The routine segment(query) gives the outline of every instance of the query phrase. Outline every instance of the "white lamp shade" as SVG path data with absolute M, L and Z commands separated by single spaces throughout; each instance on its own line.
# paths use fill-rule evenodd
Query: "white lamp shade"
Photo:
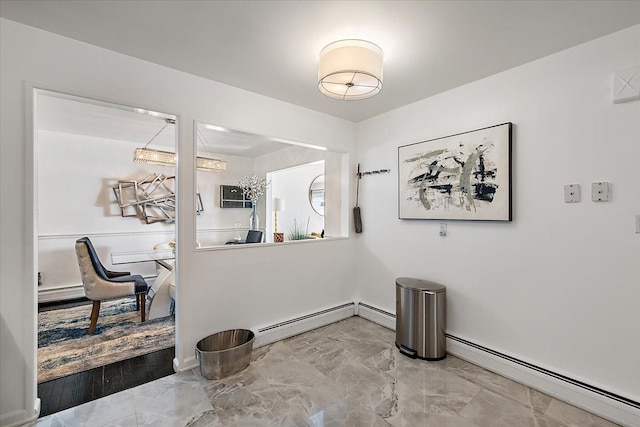
M 285 211 L 285 201 L 282 199 L 278 198 L 274 198 L 273 201 L 273 210 L 276 211 L 281 211 L 279 212 Z
M 375 95 L 381 90 L 383 78 L 383 52 L 377 45 L 363 40 L 342 40 L 330 44 L 321 50 L 318 71 L 318 88 L 324 94 L 332 98 L 346 100 L 355 100 L 364 99 Z

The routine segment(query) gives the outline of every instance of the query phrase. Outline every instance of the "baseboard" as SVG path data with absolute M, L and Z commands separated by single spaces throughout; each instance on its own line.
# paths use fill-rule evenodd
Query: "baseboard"
M 446 341 L 448 353 L 535 389 L 606 419 L 624 426 L 640 426 L 640 405 L 631 401 L 625 402 L 615 395 L 589 386 L 566 377 L 543 370 L 535 369 L 526 363 L 494 352 L 472 344 L 453 336 L 448 335 Z
M 186 358 L 183 364 L 180 364 L 177 358 L 173 358 L 173 366 L 174 372 L 182 372 L 190 370 L 199 367 L 199 364 L 194 355 Z
M 274 324 L 257 328 L 252 328 L 255 334 L 254 349 L 315 329 L 349 318 L 354 316 L 355 303 L 351 302 L 342 305 L 311 313 Z M 194 356 L 186 357 L 182 365 L 174 357 L 173 364 L 174 371 L 179 372 L 188 370 L 199 367 L 199 363 Z
M 55 301 L 61 301 L 71 299 L 81 298 L 85 296 L 84 287 L 80 284 L 66 287 L 62 287 L 53 289 L 48 289 L 38 290 L 38 302 L 43 303 Z
M 606 419 L 625 426 L 640 426 L 640 404 L 552 372 L 542 369 L 530 364 L 492 350 L 447 334 L 447 349 L 448 353 L 535 389 Z M 270 344 L 356 315 L 395 331 L 395 315 L 367 304 L 360 302 L 345 304 L 257 329 L 254 348 Z M 174 358 L 174 371 L 179 372 L 199 367 L 195 356 L 190 356 L 181 366 Z
M 492 350 L 447 334 L 446 342 L 448 353 L 474 364 L 523 384 L 606 419 L 625 426 L 640 426 L 640 404 L 630 400 L 549 371 Z M 358 315 L 395 331 L 395 315 L 364 303 L 360 302 L 356 310 Z
M 357 315 L 363 318 L 378 324 L 391 330 L 395 330 L 396 326 L 396 322 L 395 315 L 385 311 L 360 302 L 357 306 Z
M 256 335 L 256 340 L 254 344 L 254 349 L 266 345 L 324 326 L 352 317 L 355 313 L 355 303 L 351 302 L 345 304 L 305 315 L 292 319 L 271 325 L 258 328 Z
M 34 405 L 33 415 L 27 418 L 27 411 L 23 410 L 15 411 L 5 414 L 0 415 L 0 426 L 5 427 L 10 427 L 31 426 L 35 424 L 40 415 L 41 407 L 41 402 L 40 398 L 36 398 Z
M 0 426 L 5 427 L 11 427 L 24 425 L 28 422 L 26 414 L 26 410 L 22 409 L 22 410 L 13 411 L 5 414 L 0 414 Z

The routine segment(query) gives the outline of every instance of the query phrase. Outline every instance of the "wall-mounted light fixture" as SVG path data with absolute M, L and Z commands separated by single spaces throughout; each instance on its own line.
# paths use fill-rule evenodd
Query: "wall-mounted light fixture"
M 325 95 L 335 99 L 348 100 L 358 100 L 371 97 L 379 93 L 382 88 L 383 78 L 383 50 L 378 46 L 368 41 L 351 39 L 338 41 L 325 46 L 320 53 L 318 72 L 318 88 Z

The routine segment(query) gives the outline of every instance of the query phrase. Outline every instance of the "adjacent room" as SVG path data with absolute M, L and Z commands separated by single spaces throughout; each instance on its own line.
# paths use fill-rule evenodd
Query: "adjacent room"
M 636 159 L 640 158 L 640 1 L 142 1 L 0 0 L 0 427 L 71 425 L 264 426 L 640 426 L 640 181 Z
M 175 167 L 139 163 L 133 154 L 143 147 L 161 147 L 175 151 L 175 118 L 167 115 L 148 114 L 121 106 L 41 90 L 37 94 L 34 127 L 37 170 L 38 237 L 37 244 L 38 280 L 38 390 L 43 399 L 42 414 L 52 413 L 125 388 L 126 382 L 118 380 L 113 367 L 143 362 L 141 367 L 125 369 L 126 375 L 139 383 L 171 373 L 175 342 L 174 299 L 171 289 L 175 286 L 174 255 L 168 243 L 175 240 Z M 163 366 L 147 366 L 147 361 L 164 359 Z M 132 280 L 136 280 L 135 287 L 143 286 L 144 294 L 131 287 Z M 90 263 L 83 259 L 84 248 L 89 251 Z M 99 277 L 105 271 L 108 277 Z

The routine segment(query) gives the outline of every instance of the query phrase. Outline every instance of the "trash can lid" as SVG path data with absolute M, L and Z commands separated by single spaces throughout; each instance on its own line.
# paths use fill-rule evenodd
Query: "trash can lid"
M 430 281 L 420 279 L 404 277 L 396 278 L 396 283 L 397 285 L 406 289 L 436 293 L 446 292 L 446 286 Z

